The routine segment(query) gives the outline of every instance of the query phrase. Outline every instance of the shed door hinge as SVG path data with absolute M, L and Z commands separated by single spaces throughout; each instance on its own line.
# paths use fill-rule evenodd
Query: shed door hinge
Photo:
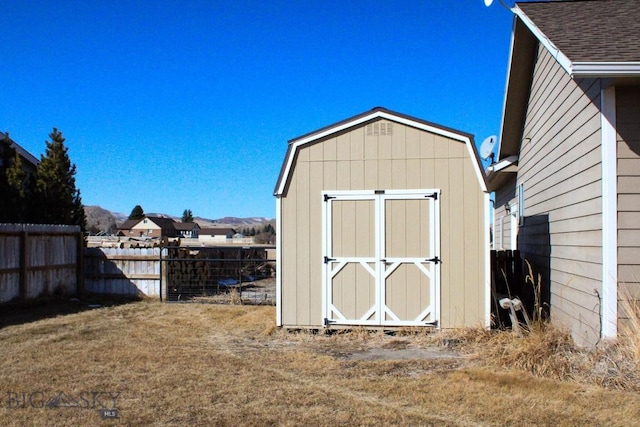
M 436 321 L 430 322 L 425 322 L 425 325 L 429 326 L 438 327 L 439 322 L 438 321 L 437 319 Z
M 429 198 L 433 198 L 434 200 L 438 200 L 438 194 L 437 192 L 433 192 L 435 193 L 425 195 L 425 197 Z
M 441 261 L 438 256 L 428 259 L 425 260 L 428 262 L 432 262 L 436 264 L 440 263 Z
M 333 199 L 337 198 L 335 196 L 331 196 L 327 194 L 325 194 L 324 197 L 324 202 L 326 202 L 332 199 Z
M 327 319 L 329 318 L 324 318 L 323 321 L 324 327 L 326 327 L 332 323 L 336 323 L 336 321 L 332 320 Z
M 324 256 L 324 263 L 327 264 L 332 261 L 335 261 L 335 258 L 329 258 L 328 256 Z

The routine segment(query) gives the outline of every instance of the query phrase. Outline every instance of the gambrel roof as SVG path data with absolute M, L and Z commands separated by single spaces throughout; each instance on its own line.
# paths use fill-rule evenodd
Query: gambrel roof
M 274 192 L 277 197 L 284 194 L 289 176 L 298 151 L 302 147 L 332 136 L 336 134 L 379 119 L 383 119 L 406 125 L 465 143 L 471 157 L 483 191 L 487 192 L 486 180 L 475 145 L 473 135 L 410 116 L 392 111 L 382 107 L 377 107 L 373 109 L 293 139 L 289 141 L 288 148 Z

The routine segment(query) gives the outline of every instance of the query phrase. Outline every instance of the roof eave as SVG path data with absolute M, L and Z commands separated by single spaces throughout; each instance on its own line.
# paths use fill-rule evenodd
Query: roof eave
M 566 71 L 570 74 L 572 73 L 572 62 L 540 29 L 524 12 L 517 4 L 512 8 L 513 12 L 527 27 L 538 40 L 551 54 Z

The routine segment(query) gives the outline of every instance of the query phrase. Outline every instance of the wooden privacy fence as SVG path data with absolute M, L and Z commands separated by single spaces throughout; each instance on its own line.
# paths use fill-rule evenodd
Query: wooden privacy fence
M 167 249 L 155 248 L 85 248 L 84 269 L 85 290 L 92 293 L 109 294 L 134 295 L 142 294 L 162 298 L 161 286 L 162 264 L 162 256 L 166 256 Z
M 183 301 L 211 297 L 209 302 L 224 302 L 228 299 L 217 299 L 216 296 L 234 291 L 240 300 L 252 303 L 273 303 L 275 299 L 275 270 L 274 247 L 252 247 L 227 246 L 221 247 L 110 248 L 84 248 L 84 289 L 89 292 L 102 294 L 145 295 L 168 301 Z
M 15 300 L 25 301 L 30 299 L 53 294 L 74 294 L 82 291 L 82 258 L 83 236 L 79 226 L 18 224 L 0 224 L 0 303 Z
M 505 297 L 523 299 L 524 287 L 521 256 L 519 250 L 505 250 L 499 251 L 491 250 L 491 257 L 492 310 L 494 321 L 494 327 L 500 327 L 511 326 L 511 321 L 509 317 L 509 312 L 499 307 L 498 301 Z M 531 313 L 530 308 L 528 305 L 524 308 Z

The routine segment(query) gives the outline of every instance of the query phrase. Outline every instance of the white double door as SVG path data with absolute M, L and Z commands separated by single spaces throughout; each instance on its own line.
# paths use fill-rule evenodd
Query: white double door
M 440 272 L 439 245 L 439 190 L 389 190 L 385 191 L 349 191 L 324 193 L 323 230 L 324 275 L 323 280 L 323 313 L 325 324 L 400 326 L 438 325 L 439 317 Z

